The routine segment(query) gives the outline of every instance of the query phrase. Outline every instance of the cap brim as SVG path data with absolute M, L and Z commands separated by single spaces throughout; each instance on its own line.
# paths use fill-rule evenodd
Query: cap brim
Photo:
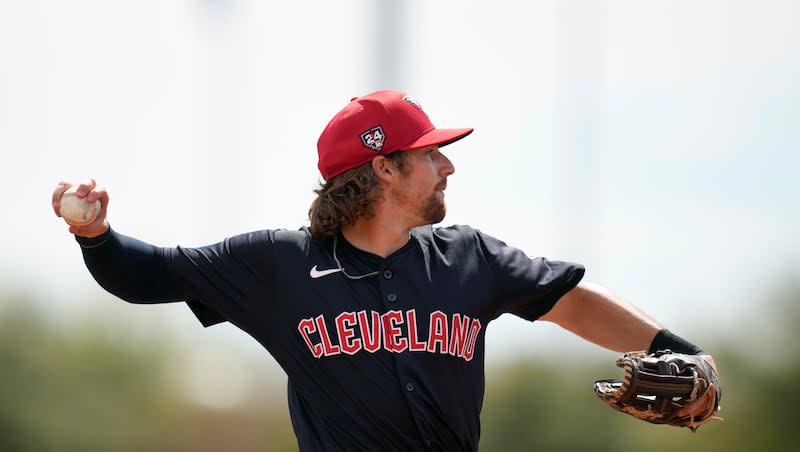
M 433 129 L 427 132 L 413 142 L 403 148 L 407 149 L 417 149 L 437 145 L 441 147 L 445 146 L 461 139 L 472 133 L 474 129 L 472 128 L 463 128 L 461 129 Z

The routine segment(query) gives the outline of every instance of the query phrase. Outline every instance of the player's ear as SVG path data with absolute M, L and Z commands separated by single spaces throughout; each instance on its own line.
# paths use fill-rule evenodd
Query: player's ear
M 386 181 L 388 182 L 393 176 L 397 170 L 392 164 L 385 156 L 379 155 L 372 159 L 371 164 L 373 170 L 380 180 Z

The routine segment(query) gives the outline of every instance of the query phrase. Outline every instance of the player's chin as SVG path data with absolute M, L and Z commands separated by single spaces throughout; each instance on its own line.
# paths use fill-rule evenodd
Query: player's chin
M 446 206 L 443 200 L 435 194 L 428 199 L 423 208 L 423 218 L 430 224 L 435 224 L 441 222 L 445 218 L 446 212 Z

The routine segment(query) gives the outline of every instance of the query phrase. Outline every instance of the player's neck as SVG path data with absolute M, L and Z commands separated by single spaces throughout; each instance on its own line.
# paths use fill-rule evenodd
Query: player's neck
M 363 218 L 358 220 L 355 225 L 347 226 L 343 226 L 341 230 L 342 234 L 348 242 L 357 248 L 385 258 L 404 246 L 408 241 L 410 237 L 410 228 L 396 221 L 388 221 L 378 216 L 368 220 Z

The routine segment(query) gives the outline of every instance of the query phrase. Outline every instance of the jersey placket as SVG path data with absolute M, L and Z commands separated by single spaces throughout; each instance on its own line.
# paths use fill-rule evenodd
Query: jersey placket
M 412 398 L 421 397 L 420 386 L 421 382 L 415 380 L 407 369 L 411 366 L 405 363 L 410 353 L 409 328 L 417 328 L 416 321 L 412 327 L 409 321 L 413 319 L 416 313 L 408 313 L 416 308 L 416 300 L 410 299 L 410 276 L 404 267 L 408 265 L 419 265 L 412 259 L 406 259 L 413 251 L 417 240 L 413 238 L 405 246 L 385 259 L 359 250 L 346 242 L 342 242 L 341 254 L 343 265 L 357 274 L 365 274 L 378 270 L 374 277 L 348 281 L 354 289 L 362 284 L 368 284 L 375 299 L 372 303 L 380 307 L 380 315 L 383 350 L 390 354 L 400 391 L 404 396 L 407 410 L 410 414 L 421 442 L 420 449 L 428 449 L 431 445 L 431 439 L 425 437 L 419 414 L 415 411 L 415 406 L 420 406 Z
M 395 255 L 389 260 L 385 261 L 379 270 L 377 284 L 385 309 L 383 320 L 384 346 L 391 351 L 396 373 L 406 399 L 407 407 L 413 418 L 425 448 L 430 448 L 431 440 L 422 433 L 425 429 L 420 425 L 420 420 L 415 411 L 412 398 L 420 396 L 419 383 L 404 370 L 404 357 L 411 352 L 410 348 L 412 339 L 410 331 L 413 327 L 416 331 L 417 324 L 411 324 L 413 317 L 409 317 L 409 311 L 415 308 L 413 300 L 404 299 L 408 297 L 402 289 L 410 287 L 410 281 L 403 281 L 403 273 L 393 271 L 393 265 L 401 256 Z M 405 333 L 399 325 L 401 324 L 405 325 Z

